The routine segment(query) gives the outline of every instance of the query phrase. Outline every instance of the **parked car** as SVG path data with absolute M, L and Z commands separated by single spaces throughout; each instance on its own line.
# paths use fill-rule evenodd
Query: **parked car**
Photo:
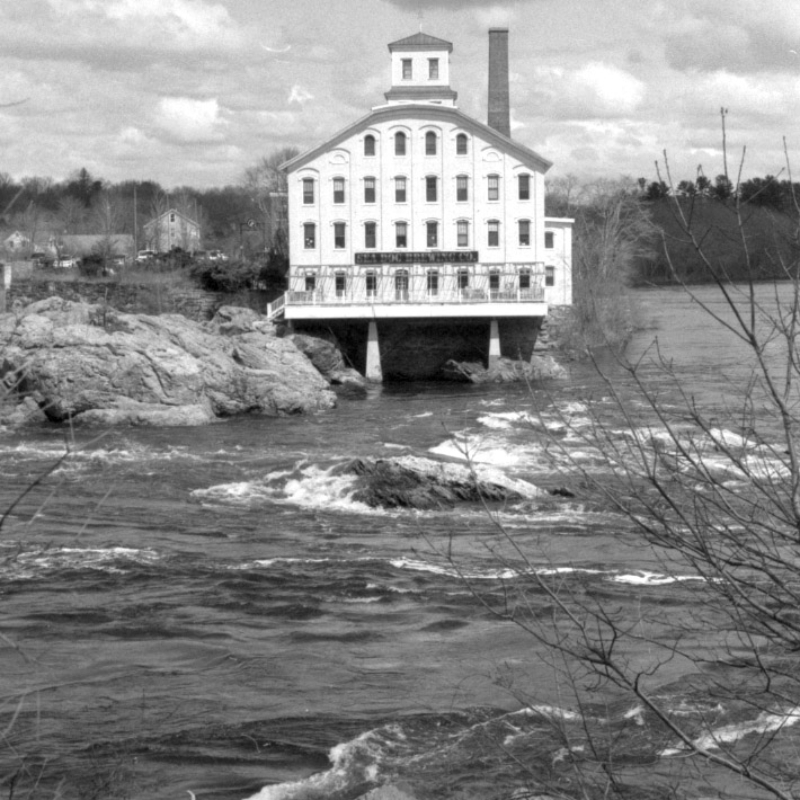
M 145 263 L 153 260 L 157 257 L 155 251 L 149 249 L 139 250 L 136 259 L 136 263 Z
M 54 260 L 53 267 L 57 268 L 68 269 L 80 267 L 80 259 L 67 255 L 62 254 Z
M 228 260 L 228 256 L 220 250 L 211 250 L 208 254 L 208 260 L 213 261 L 217 261 L 224 262 Z

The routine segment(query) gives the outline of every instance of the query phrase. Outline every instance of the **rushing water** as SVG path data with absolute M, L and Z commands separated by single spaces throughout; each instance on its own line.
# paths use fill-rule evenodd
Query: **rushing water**
M 356 456 L 387 457 L 403 454 L 470 456 L 552 490 L 569 482 L 569 475 L 553 473 L 544 455 L 545 433 L 529 423 L 535 408 L 555 431 L 565 418 L 577 428 L 590 406 L 620 425 L 606 385 L 592 365 L 571 365 L 569 378 L 538 387 L 410 385 L 375 387 L 364 400 L 342 401 L 336 411 L 309 418 L 241 419 L 203 428 L 91 430 L 48 427 L 22 433 L 0 432 L 0 500 L 6 508 L 19 497 L 3 527 L 0 594 L 0 681 L 5 745 L 0 745 L 0 794 L 15 774 L 18 786 L 67 797 L 208 798 L 354 798 L 375 783 L 390 779 L 424 782 L 444 795 L 447 787 L 469 787 L 475 797 L 500 774 L 487 764 L 486 726 L 518 729 L 520 702 L 498 676 L 519 667 L 542 701 L 557 706 L 560 694 L 552 672 L 530 657 L 534 645 L 515 626 L 497 622 L 477 600 L 470 587 L 498 585 L 505 568 L 487 547 L 497 528 L 481 507 L 427 513 L 375 511 L 350 500 L 351 481 L 333 468 Z M 534 567 L 589 578 L 599 592 L 632 601 L 687 589 L 662 576 L 652 553 L 640 545 L 621 517 L 583 503 L 575 496 L 504 508 L 499 516 Z M 632 345 L 630 355 L 652 353 L 655 336 L 663 357 L 674 360 L 692 397 L 724 426 L 736 426 L 725 407 L 749 376 L 741 345 L 677 289 L 641 291 L 643 317 L 653 323 Z M 675 389 L 644 357 L 643 375 L 663 396 L 664 407 L 680 405 Z M 624 395 L 634 391 L 612 359 L 600 366 Z M 701 289 L 700 295 L 725 314 L 715 289 Z M 457 570 L 446 555 L 456 553 Z

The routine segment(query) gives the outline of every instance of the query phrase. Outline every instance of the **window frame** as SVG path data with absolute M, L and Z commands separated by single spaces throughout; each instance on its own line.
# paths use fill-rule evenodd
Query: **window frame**
M 456 220 L 456 234 L 457 248 L 467 248 L 470 246 L 469 242 L 470 226 L 468 220 Z
M 439 295 L 440 275 L 439 269 L 434 268 L 430 268 L 426 270 L 426 293 L 428 297 L 435 297 Z
M 395 176 L 395 203 L 400 203 L 404 204 L 408 202 L 407 198 L 408 194 L 408 179 L 404 176 Z M 402 200 L 400 196 L 402 192 Z
M 316 223 L 312 222 L 305 222 L 303 225 L 303 241 L 304 245 L 303 249 L 308 250 L 316 249 Z
M 401 61 L 401 79 L 405 81 L 406 80 L 413 80 L 413 59 L 409 58 L 402 58 Z
M 364 223 L 364 245 L 365 249 L 377 249 L 377 223 L 373 221 L 368 221 Z
M 495 219 L 487 220 L 487 247 L 492 248 L 500 248 L 500 221 Z
M 520 219 L 518 222 L 518 247 L 531 247 L 531 221 L 528 219 Z
M 545 266 L 545 274 L 544 285 L 547 287 L 551 287 L 555 286 L 555 267 L 551 265 Z
M 302 178 L 302 205 L 315 205 L 315 182 L 314 178 Z
M 531 199 L 530 174 L 526 173 L 522 173 L 518 175 L 518 199 L 521 201 L 528 201 Z
M 425 176 L 425 203 L 435 203 L 439 202 L 438 193 L 438 176 L 430 175 Z
M 344 177 L 339 176 L 332 178 L 333 196 L 333 205 L 342 205 L 346 203 L 345 181 Z
M 436 156 L 438 151 L 438 137 L 434 131 L 427 131 L 425 134 L 425 157 Z
M 439 222 L 431 220 L 425 222 L 426 228 L 426 246 L 429 248 L 439 248 Z
M 468 145 L 469 138 L 464 132 L 457 134 L 456 139 L 456 155 L 468 155 L 469 150 Z
M 500 175 L 493 173 L 487 176 L 487 202 L 498 202 L 500 198 Z
M 469 175 L 456 175 L 456 202 L 469 202 Z M 463 181 L 463 186 L 461 185 Z
M 440 80 L 439 65 L 439 57 L 435 58 L 428 58 L 428 80 Z
M 376 189 L 377 181 L 374 176 L 366 176 L 364 179 L 364 204 L 376 204 Z
M 403 157 L 407 155 L 407 145 L 408 135 L 403 131 L 397 131 L 394 135 L 394 156 Z
M 347 291 L 347 274 L 343 271 L 339 270 L 334 273 L 334 286 L 335 296 L 338 298 L 342 298 L 346 297 Z
M 342 221 L 333 222 L 334 236 L 334 250 L 342 250 L 346 249 L 346 223 Z
M 404 221 L 397 221 L 394 223 L 395 227 L 395 249 L 408 249 L 408 223 Z M 402 238 L 402 244 L 401 241 L 401 236 Z
M 545 231 L 544 238 L 544 245 L 545 249 L 555 249 L 555 237 L 553 231 Z
M 376 154 L 376 137 L 372 134 L 367 134 L 364 138 L 364 157 L 374 157 Z

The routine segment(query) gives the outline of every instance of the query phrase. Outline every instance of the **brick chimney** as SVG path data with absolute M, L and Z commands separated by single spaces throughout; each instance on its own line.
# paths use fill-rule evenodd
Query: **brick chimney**
M 489 65 L 488 88 L 488 125 L 503 134 L 510 137 L 509 63 L 508 50 L 508 38 L 509 32 L 507 28 L 490 28 L 489 33 Z

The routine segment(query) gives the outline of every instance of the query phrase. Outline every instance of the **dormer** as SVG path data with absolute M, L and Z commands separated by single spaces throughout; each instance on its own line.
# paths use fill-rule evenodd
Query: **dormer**
M 389 44 L 392 62 L 392 88 L 384 94 L 388 104 L 421 103 L 454 106 L 458 94 L 449 87 L 449 58 L 453 48 L 452 43 L 421 32 Z

